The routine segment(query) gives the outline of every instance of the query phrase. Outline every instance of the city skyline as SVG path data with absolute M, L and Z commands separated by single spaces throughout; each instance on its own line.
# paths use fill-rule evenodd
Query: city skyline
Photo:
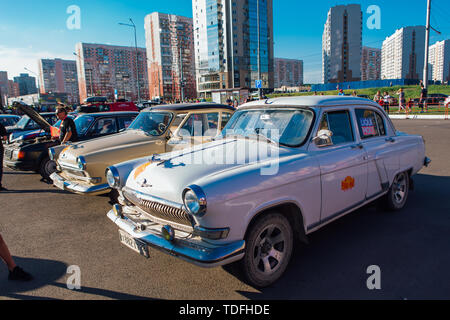
M 67 30 L 66 23 L 70 15 L 66 11 L 72 3 L 68 1 L 49 1 L 46 5 L 38 8 L 34 6 L 21 6 L 21 19 L 15 19 L 14 15 L 7 13 L 18 11 L 19 4 L 12 2 L 5 3 L 0 14 L 0 32 L 2 39 L 0 46 L 0 70 L 6 70 L 11 78 L 24 72 L 23 66 L 36 72 L 38 68 L 38 59 L 47 58 L 73 59 L 72 53 L 77 42 L 82 42 L 128 46 L 134 46 L 131 31 L 118 25 L 119 22 L 126 22 L 131 16 L 138 27 L 138 47 L 145 47 L 144 17 L 154 11 L 192 17 L 192 1 L 176 1 L 160 3 L 150 3 L 142 1 L 133 1 L 125 3 L 114 1 L 78 2 L 81 12 L 81 30 Z M 426 0 L 408 0 L 408 8 L 413 8 L 405 14 L 397 14 L 405 11 L 405 1 L 389 3 L 384 0 L 364 1 L 325 1 L 299 4 L 284 0 L 278 0 L 274 7 L 274 56 L 279 57 L 304 60 L 305 76 L 305 83 L 321 83 L 321 37 L 329 8 L 335 5 L 356 3 L 361 5 L 363 14 L 363 46 L 367 46 L 380 48 L 383 41 L 397 29 L 409 25 L 425 25 Z M 445 18 L 450 9 L 446 9 L 445 0 L 433 0 L 432 25 L 443 34 L 431 33 L 431 44 L 450 38 L 450 25 Z M 371 15 L 366 12 L 370 5 L 378 5 L 381 11 L 381 29 L 367 29 L 366 21 Z M 100 11 L 102 19 L 98 19 Z M 103 16 L 108 16 L 106 22 Z

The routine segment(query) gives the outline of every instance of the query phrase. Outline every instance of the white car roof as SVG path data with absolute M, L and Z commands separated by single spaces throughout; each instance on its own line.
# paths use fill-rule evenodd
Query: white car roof
M 364 98 L 345 96 L 294 96 L 292 97 L 281 97 L 264 100 L 255 101 L 244 104 L 239 107 L 239 109 L 244 109 L 254 107 L 259 107 L 263 106 L 266 107 L 270 106 L 277 107 L 277 106 L 284 107 L 288 106 L 309 107 L 327 107 L 345 105 L 369 105 L 377 107 L 381 109 L 381 106 L 375 102 Z

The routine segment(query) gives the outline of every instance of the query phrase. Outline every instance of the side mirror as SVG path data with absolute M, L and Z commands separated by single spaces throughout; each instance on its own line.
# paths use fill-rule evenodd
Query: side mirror
M 313 138 L 313 142 L 319 147 L 324 147 L 333 145 L 332 138 L 331 138 L 333 135 L 332 131 L 328 130 L 320 130 L 317 136 Z

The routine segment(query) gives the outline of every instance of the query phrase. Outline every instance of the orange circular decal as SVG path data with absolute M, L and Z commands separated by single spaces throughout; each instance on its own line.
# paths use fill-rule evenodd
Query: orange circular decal
M 341 188 L 343 191 L 347 191 L 353 189 L 355 186 L 355 179 L 353 177 L 347 176 L 341 183 Z

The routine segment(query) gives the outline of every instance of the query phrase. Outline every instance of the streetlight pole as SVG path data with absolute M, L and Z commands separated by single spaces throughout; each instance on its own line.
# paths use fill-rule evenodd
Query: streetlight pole
M 261 88 L 258 88 L 259 101 L 260 100 L 262 95 L 261 93 L 262 87 L 261 71 L 260 54 L 260 23 L 259 4 L 259 0 L 257 0 L 257 31 L 258 43 L 257 51 L 258 57 L 257 55 L 258 74 L 258 83 L 259 81 L 261 85 Z
M 428 72 L 429 52 L 430 32 L 430 28 L 431 28 L 430 24 L 431 8 L 431 0 L 427 0 L 427 13 L 426 30 L 425 51 L 425 62 L 424 66 L 423 81 L 425 89 L 428 89 Z
M 24 66 L 24 70 L 25 70 L 35 75 L 36 75 L 38 83 L 38 94 L 40 94 L 40 79 L 39 75 L 35 72 L 34 72 L 29 69 L 25 67 Z
M 119 25 L 127 26 L 135 28 L 134 29 L 135 46 L 136 54 L 136 68 L 137 82 L 137 86 L 138 102 L 142 101 L 141 100 L 140 95 L 140 90 L 139 71 L 138 56 L 137 37 L 136 30 L 136 26 L 132 19 L 130 17 L 129 21 L 130 19 L 131 24 L 119 23 Z

